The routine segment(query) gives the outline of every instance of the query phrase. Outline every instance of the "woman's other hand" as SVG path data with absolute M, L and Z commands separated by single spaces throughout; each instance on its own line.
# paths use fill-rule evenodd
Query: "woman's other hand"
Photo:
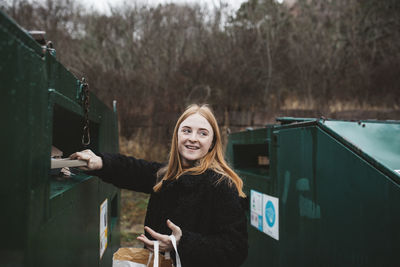
M 156 232 L 149 227 L 145 226 L 145 230 L 155 239 L 159 241 L 159 248 L 160 252 L 168 252 L 172 250 L 174 250 L 173 247 L 172 243 L 169 236 L 168 235 L 164 235 Z M 169 220 L 167 220 L 167 226 L 172 230 L 172 234 L 175 237 L 177 245 L 178 245 L 180 238 L 181 240 L 182 233 L 181 228 L 174 224 Z M 153 251 L 154 246 L 154 242 L 153 241 L 148 239 L 145 235 L 143 235 L 143 234 L 136 238 L 140 241 L 143 242 L 146 247 L 152 251 Z
M 85 167 L 80 167 L 80 169 L 92 171 L 94 170 L 98 170 L 102 169 L 103 165 L 103 163 L 102 158 L 93 153 L 91 150 L 87 149 L 79 152 L 76 152 L 69 156 L 69 158 L 73 159 L 77 159 L 87 161 L 87 166 Z

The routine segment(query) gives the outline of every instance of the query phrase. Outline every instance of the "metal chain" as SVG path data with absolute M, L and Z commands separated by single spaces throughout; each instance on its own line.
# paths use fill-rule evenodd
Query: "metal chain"
M 82 78 L 82 84 L 81 82 L 82 90 L 82 104 L 84 116 L 84 124 L 82 138 L 82 144 L 83 146 L 87 146 L 89 145 L 91 140 L 90 141 L 89 121 L 89 110 L 90 106 L 89 101 L 89 90 L 88 85 L 86 82 L 85 78 Z

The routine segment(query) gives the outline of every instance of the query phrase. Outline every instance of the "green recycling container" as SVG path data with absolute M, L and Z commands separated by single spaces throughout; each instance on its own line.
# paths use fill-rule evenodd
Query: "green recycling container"
M 55 57 L 55 50 L 40 45 L 4 13 L 0 12 L 0 49 L 1 127 L 0 136 L 2 152 L 1 159 L 2 172 L 0 182 L 1 218 L 0 266 L 106 266 L 111 267 L 113 252 L 120 246 L 119 225 L 120 203 L 120 191 L 111 185 L 104 183 L 97 178 L 71 169 L 74 174 L 70 177 L 63 177 L 58 170 L 51 170 L 51 153 L 53 146 L 62 151 L 65 158 L 75 151 L 87 148 L 97 151 L 118 151 L 118 133 L 116 107 L 112 111 L 91 93 L 88 106 L 81 103 L 84 96 L 83 83 L 72 75 Z M 90 144 L 86 146 L 81 145 L 86 114 L 88 115 L 90 138 Z M 85 135 L 84 142 L 88 141 L 88 135 Z M 84 107 L 88 108 L 88 112 L 84 112 Z
M 227 159 L 244 181 L 246 193 L 249 199 L 248 225 L 249 237 L 249 256 L 243 266 L 399 266 L 397 258 L 400 241 L 400 121 L 347 121 L 312 119 L 278 118 L 278 125 L 268 125 L 264 128 L 230 134 L 227 149 Z

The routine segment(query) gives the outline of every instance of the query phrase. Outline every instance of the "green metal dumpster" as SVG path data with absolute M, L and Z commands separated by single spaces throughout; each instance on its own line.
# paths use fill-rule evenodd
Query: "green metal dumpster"
M 313 119 L 279 118 L 280 124 L 267 126 L 266 128 L 230 134 L 227 149 L 227 158 L 245 182 L 245 190 L 250 200 L 248 219 L 249 241 L 249 257 L 243 266 L 399 266 L 397 258 L 400 240 L 400 121 L 361 121 L 357 122 Z
M 69 72 L 53 55 L 55 51 L 41 46 L 5 14 L 0 12 L 0 70 L 2 131 L 0 131 L 2 172 L 0 182 L 1 218 L 0 266 L 111 266 L 113 253 L 119 246 L 120 240 L 119 233 L 120 193 L 118 189 L 95 178 L 78 171 L 72 176 L 68 178 L 52 173 L 50 166 L 52 145 L 56 147 L 67 157 L 71 153 L 83 148 L 82 141 L 84 114 L 82 103 L 82 83 Z M 97 151 L 118 151 L 118 134 L 116 109 L 111 110 L 90 93 L 90 106 L 88 115 L 91 143 L 86 147 Z

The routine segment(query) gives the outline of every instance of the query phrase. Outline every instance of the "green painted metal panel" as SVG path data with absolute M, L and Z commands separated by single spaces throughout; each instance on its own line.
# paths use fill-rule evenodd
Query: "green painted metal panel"
M 244 192 L 250 198 L 250 190 L 254 190 L 270 194 L 276 194 L 276 179 L 273 179 L 273 171 L 270 167 L 274 165 L 274 154 L 271 154 L 273 150 L 271 146 L 272 131 L 273 125 L 271 127 L 234 133 L 230 134 L 228 144 L 226 150 L 226 157 L 228 162 L 235 170 L 242 179 L 244 183 Z M 248 223 L 249 249 L 249 254 L 243 266 L 268 266 L 278 262 L 277 251 L 278 247 L 276 242 L 271 242 L 269 237 L 264 234 L 260 234 L 260 232 Z M 269 164 L 259 164 L 258 159 L 259 156 L 265 157 L 269 160 Z M 269 251 L 268 257 L 263 257 L 259 255 L 265 255 L 266 251 Z M 248 222 L 251 214 L 247 213 Z
M 276 161 L 276 177 L 278 185 L 278 189 L 275 196 L 279 198 L 280 241 L 272 240 L 269 242 L 279 242 L 279 248 L 278 253 L 279 255 L 278 266 L 290 266 L 295 265 L 304 266 L 308 261 L 314 258 L 309 256 L 314 247 L 314 232 L 309 233 L 311 229 L 315 228 L 315 220 L 305 223 L 300 215 L 300 211 L 299 207 L 300 201 L 312 200 L 316 197 L 314 185 L 315 185 L 315 163 L 316 159 L 315 146 L 312 145 L 316 135 L 315 127 L 306 127 L 302 128 L 292 128 L 277 130 L 275 132 L 277 142 L 276 151 L 277 156 Z M 311 213 L 309 216 L 318 216 L 317 208 L 312 207 L 311 210 L 305 210 Z M 301 200 L 298 192 L 306 193 Z M 290 257 L 285 256 L 284 251 L 290 252 Z M 301 247 L 297 247 L 299 242 L 302 243 Z
M 398 146 L 398 122 L 350 122 L 323 120 L 296 119 L 290 118 L 281 125 L 270 126 L 265 129 L 254 130 L 252 134 L 245 132 L 236 133 L 230 136 L 227 148 L 227 157 L 245 183 L 246 193 L 252 190 L 279 198 L 279 241 L 258 230 L 249 223 L 249 256 L 243 266 L 397 266 L 396 254 L 400 238 L 400 233 L 397 229 L 400 222 L 400 185 L 392 169 L 400 157 Z M 242 156 L 237 156 L 233 147 L 238 143 L 242 145 L 258 143 L 264 135 L 270 161 L 268 175 L 260 175 L 260 171 L 254 171 L 237 168 L 241 163 L 235 164 L 235 158 L 246 159 Z
M 3 241 L 0 245 L 0 266 L 111 266 L 113 252 L 119 247 L 120 233 L 119 235 L 120 194 L 118 189 L 93 177 L 78 171 L 70 179 L 51 175 L 50 168 L 51 145 L 56 146 L 64 152 L 64 156 L 84 148 L 81 143 L 83 128 L 83 110 L 80 98 L 80 82 L 47 51 L 43 50 L 36 42 L 3 13 L 0 12 L 0 70 L 2 130 L 0 136 L 2 151 L 1 160 L 4 172 L 0 180 L 0 196 L 2 215 L 0 226 L 3 231 Z M 91 143 L 88 148 L 98 151 L 118 152 L 118 138 L 117 115 L 91 93 L 89 114 L 91 137 Z M 108 202 L 108 247 L 100 259 L 100 206 L 106 198 Z
M 400 123 L 392 122 L 366 121 L 355 122 L 341 121 L 326 121 L 321 124 L 351 144 L 356 148 L 357 148 L 370 158 L 379 163 L 385 168 L 392 171 L 397 176 L 400 178 L 400 171 L 396 172 L 395 170 L 400 170 L 400 159 L 399 155 L 400 147 Z
M 321 253 L 320 262 L 328 262 L 345 265 L 360 266 L 396 266 L 397 245 L 400 241 L 400 234 L 396 229 L 400 222 L 400 187 L 373 165 L 338 140 L 323 131 L 319 131 L 318 140 L 318 162 L 317 166 L 318 188 L 322 216 L 320 224 L 322 229 L 319 235 L 320 243 L 325 242 L 324 249 Z

